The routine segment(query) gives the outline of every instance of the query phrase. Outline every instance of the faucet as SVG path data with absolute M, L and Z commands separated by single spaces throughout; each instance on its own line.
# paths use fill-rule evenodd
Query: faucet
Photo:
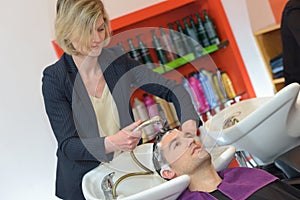
M 113 198 L 113 192 L 112 194 L 114 184 L 112 179 L 115 174 L 115 172 L 112 172 L 110 173 L 103 178 L 101 185 L 101 187 L 105 197 L 105 200 L 112 200 Z
M 153 171 L 149 169 L 140 162 L 136 157 L 133 151 L 131 151 L 130 154 L 134 162 L 140 167 L 146 171 L 142 172 L 135 172 L 123 175 L 114 183 L 112 179 L 115 173 L 116 172 L 112 172 L 104 177 L 101 184 L 101 187 L 105 197 L 105 200 L 112 200 L 117 198 L 116 190 L 119 183 L 123 180 L 127 178 L 132 176 L 143 175 L 149 175 L 154 173 Z M 159 116 L 155 116 L 143 122 L 137 127 L 133 130 L 135 131 L 139 130 L 151 124 L 152 124 L 156 123 L 160 125 L 159 129 L 164 130 L 164 126 L 166 125 L 166 121 L 164 120 Z

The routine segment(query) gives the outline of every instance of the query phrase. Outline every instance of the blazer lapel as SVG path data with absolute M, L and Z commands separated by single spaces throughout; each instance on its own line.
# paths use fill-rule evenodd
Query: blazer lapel
M 99 132 L 98 128 L 97 119 L 90 99 L 87 91 L 82 80 L 77 68 L 71 56 L 65 54 L 65 59 L 67 68 L 71 82 L 72 86 L 70 88 L 72 96 L 72 104 L 73 116 L 75 123 L 76 128 L 80 137 L 84 138 L 88 137 L 92 137 L 99 136 Z

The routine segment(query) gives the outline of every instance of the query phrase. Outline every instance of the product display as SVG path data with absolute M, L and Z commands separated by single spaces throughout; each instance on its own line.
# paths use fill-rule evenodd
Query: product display
M 213 21 L 208 14 L 207 10 L 203 10 L 192 14 L 188 15 L 167 24 L 168 29 L 161 27 L 151 30 L 146 34 L 151 36 L 147 41 L 142 39 L 140 34 L 136 35 L 137 43 L 137 49 L 133 50 L 134 46 L 132 39 L 128 39 L 129 48 L 131 57 L 145 64 L 151 64 L 150 68 L 160 73 L 172 70 L 181 65 L 185 65 L 187 62 L 178 62 L 189 57 L 189 62 L 202 56 L 210 52 L 214 52 L 210 49 L 218 49 L 218 45 L 221 43 Z M 219 111 L 231 102 L 236 98 L 236 93 L 229 77 L 227 73 L 218 69 L 211 71 L 202 68 L 198 71 L 190 74 L 186 77 L 182 78 L 182 83 L 190 96 L 196 111 L 203 120 L 204 114 L 206 119 Z M 179 126 L 177 116 L 171 108 L 172 106 L 157 97 L 153 97 L 145 93 L 142 98 L 149 116 L 159 115 L 166 119 L 171 128 Z M 124 50 L 123 43 L 119 41 L 118 45 Z M 147 46 L 153 47 L 153 52 L 150 52 Z M 159 66 L 152 63 L 158 61 Z M 155 70 L 160 67 L 160 70 Z

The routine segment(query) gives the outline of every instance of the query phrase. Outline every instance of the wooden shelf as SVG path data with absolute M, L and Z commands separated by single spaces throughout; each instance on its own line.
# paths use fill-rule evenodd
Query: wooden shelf
M 283 81 L 285 81 L 283 77 L 282 78 L 278 78 L 273 80 L 273 84 L 281 84 L 285 82 Z
M 255 38 L 261 54 L 263 58 L 264 62 L 270 78 L 272 81 L 274 89 L 274 92 L 277 92 L 284 87 L 284 78 L 274 78 L 273 76 L 272 69 L 270 65 L 270 61 L 274 58 L 282 54 L 282 45 L 280 28 L 280 24 L 278 24 L 263 29 L 258 31 L 254 33 Z
M 255 32 L 254 34 L 256 35 L 260 35 L 271 32 L 272 31 L 280 29 L 280 24 L 276 24 L 276 25 L 271 26 L 260 30 Z
M 181 1 L 175 0 L 167 0 L 163 2 L 162 2 L 134 12 L 128 14 L 115 19 L 111 20 L 111 26 L 113 31 L 133 24 L 155 16 L 175 9 L 191 3 L 195 2 L 195 0 L 179 0 Z

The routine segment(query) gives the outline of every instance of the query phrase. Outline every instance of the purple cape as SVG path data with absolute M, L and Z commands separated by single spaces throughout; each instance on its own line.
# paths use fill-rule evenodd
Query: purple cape
M 274 181 L 279 178 L 274 176 L 263 170 L 252 168 L 240 167 L 235 168 L 229 168 L 223 171 L 219 172 L 220 177 L 224 180 L 218 185 L 217 189 L 224 194 L 233 200 L 242 200 L 246 199 L 250 196 L 255 192 L 266 185 Z M 202 192 L 198 191 L 192 192 L 187 188 L 180 196 L 178 199 L 181 200 L 218 200 L 207 192 Z

